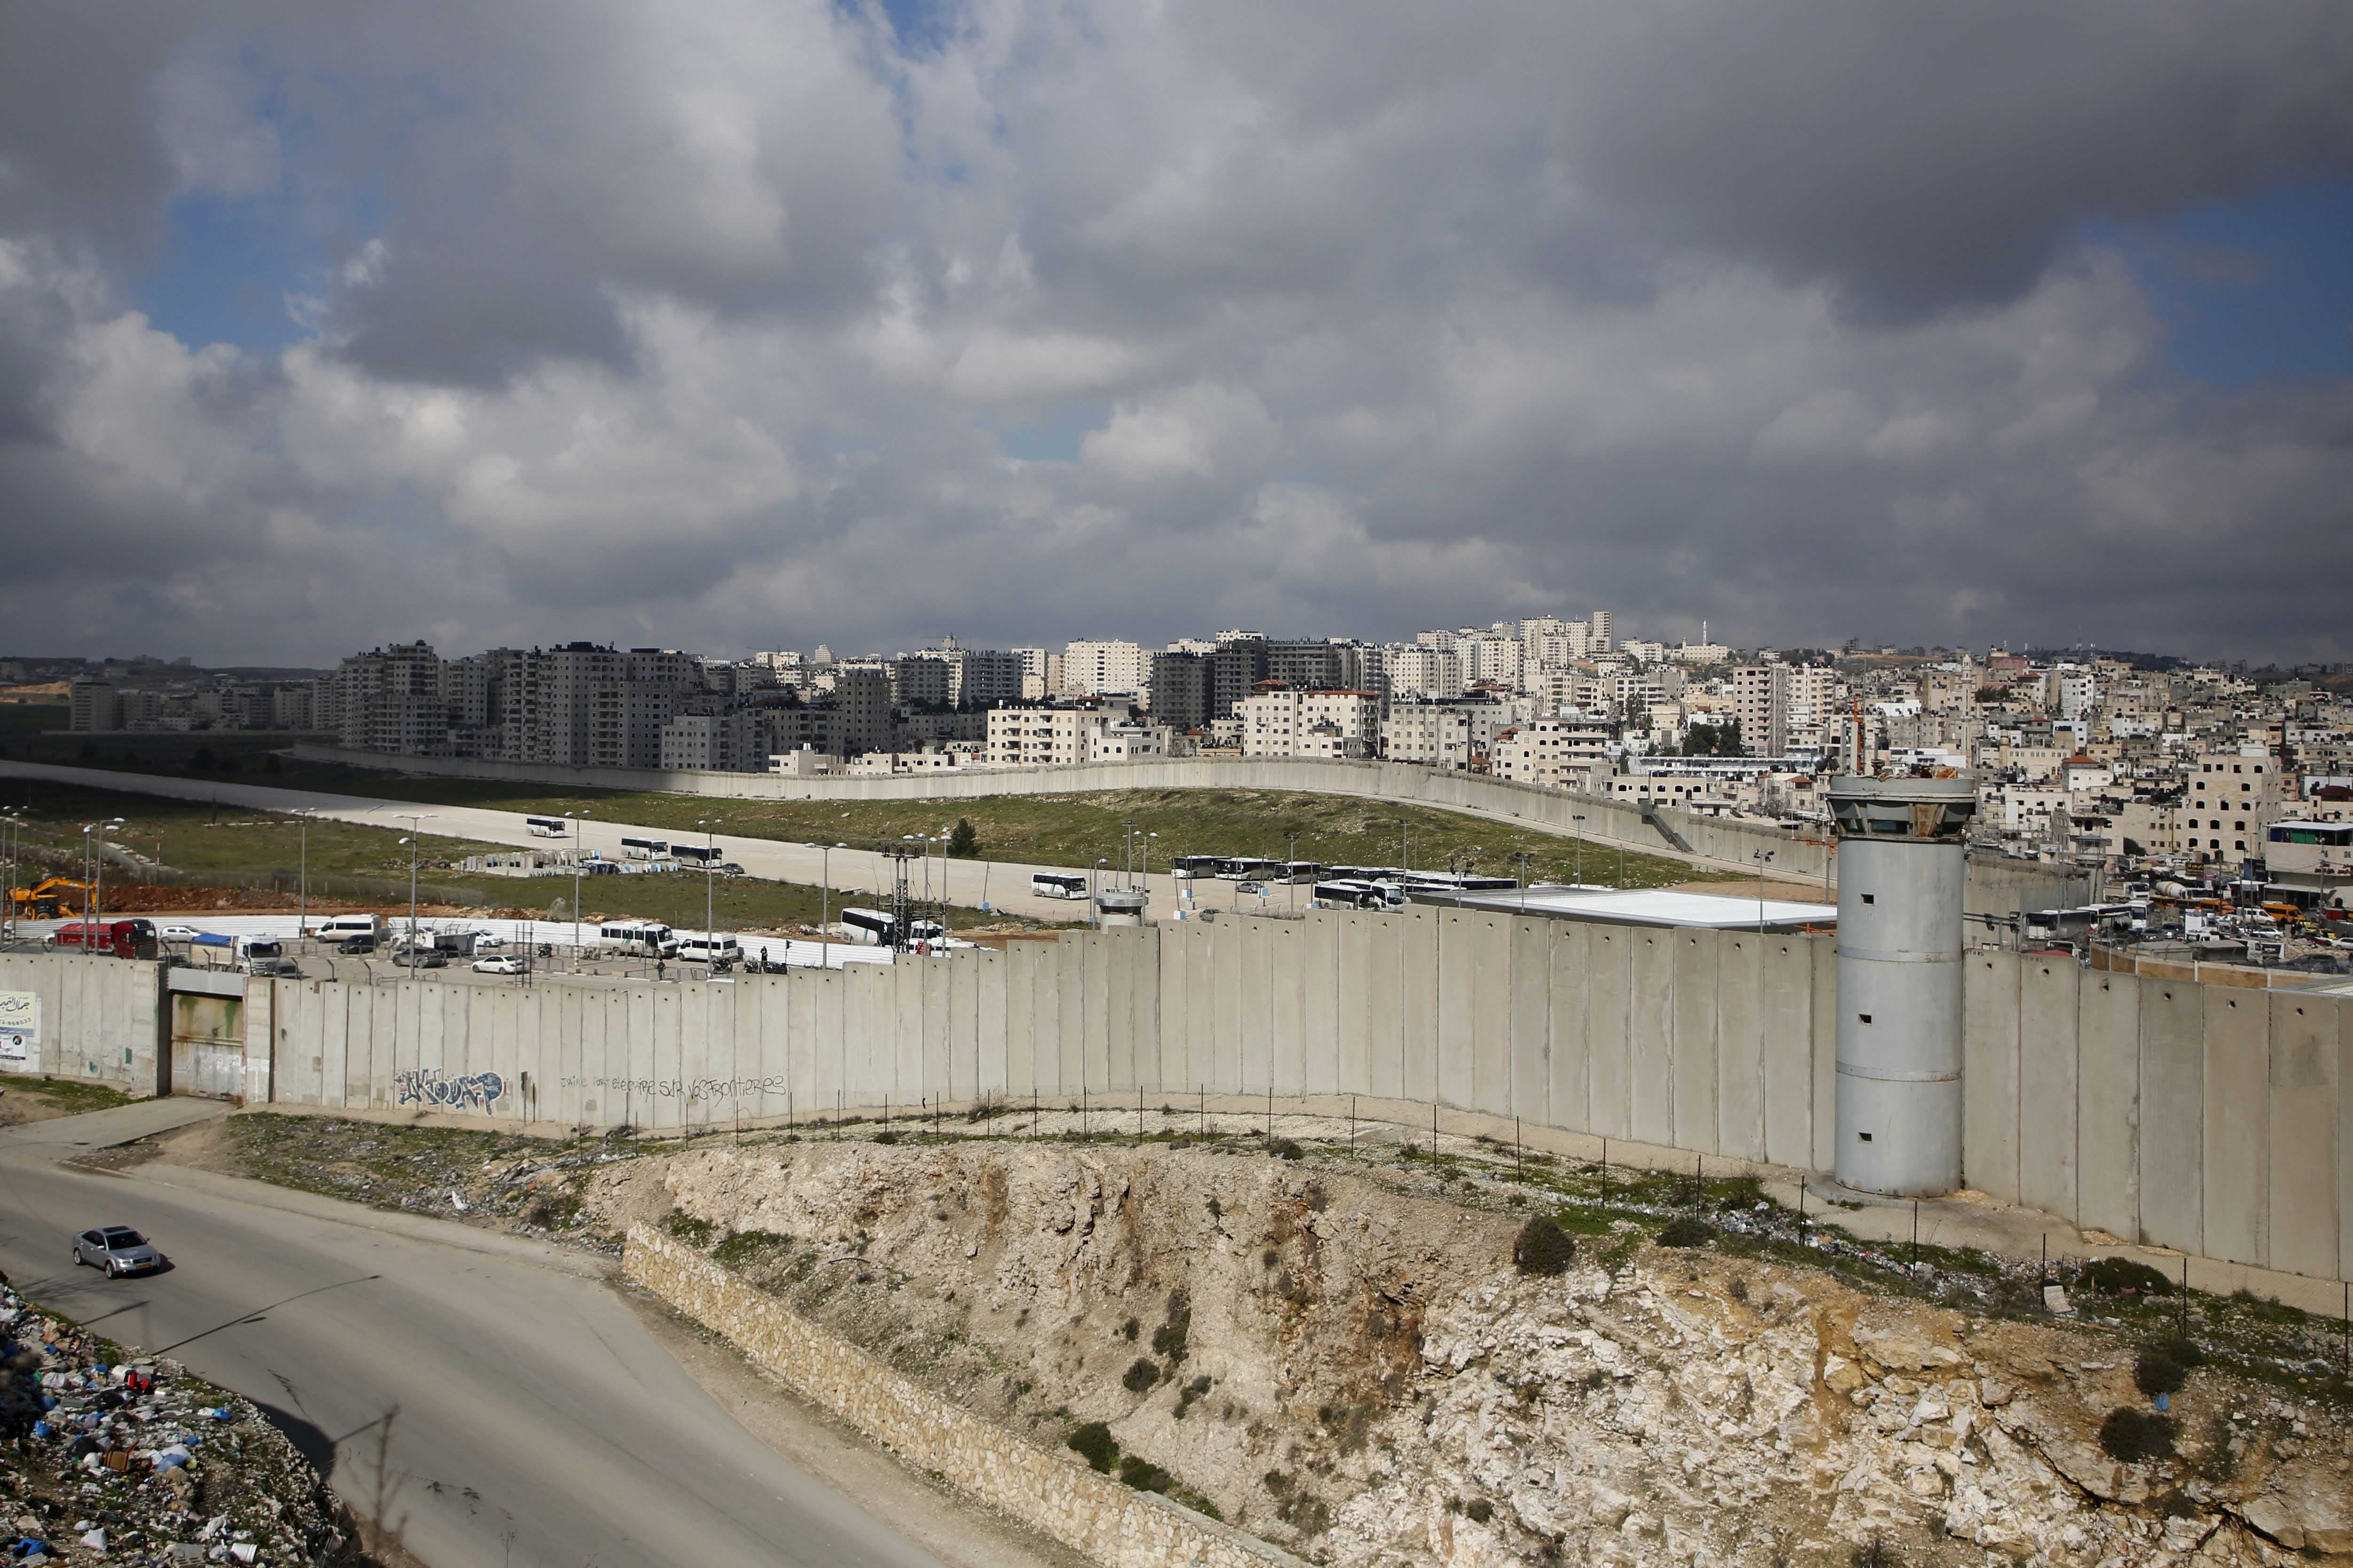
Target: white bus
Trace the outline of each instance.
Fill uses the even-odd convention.
[[[624,837],[620,842],[627,858],[642,860],[664,858],[670,855],[670,847],[667,841],[656,838]]]
[[[1380,910],[1401,906],[1405,900],[1402,889],[1394,885],[1358,879],[1338,879],[1316,884],[1313,890],[1313,901],[1316,907],[1325,909]]]
[[[607,921],[596,929],[596,939],[601,947],[612,952],[666,959],[676,957],[679,952],[679,943],[671,929],[666,923],[644,921]]]
[[[1083,875],[1075,875],[1040,872],[1032,874],[1031,891],[1035,897],[1063,900],[1085,900],[1089,895],[1088,879]]]
[[[681,963],[741,963],[743,956],[737,939],[733,934],[706,933],[683,935],[677,943],[676,955]]]
[[[1198,878],[1216,878],[1223,864],[1223,858],[1216,856],[1179,856],[1170,862],[1170,874],[1175,879],[1185,880]]]
[[[679,844],[671,847],[670,854],[680,860],[692,862],[699,866],[716,862],[723,857],[725,850],[716,846],[696,846]]]
[[[894,945],[894,923],[890,913],[868,909],[846,908],[841,910],[840,924],[849,941],[866,945]],[[937,941],[944,936],[944,928],[934,921],[915,920],[911,922],[909,941]]]
[[[1217,876],[1221,879],[1239,881],[1247,880],[1262,882],[1284,880],[1289,875],[1287,862],[1260,858],[1237,857],[1220,858]]]
[[[535,816],[528,816],[525,823],[533,836],[548,838],[563,838],[570,836],[570,824],[565,819]]]

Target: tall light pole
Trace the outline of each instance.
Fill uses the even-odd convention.
[[[16,809],[11,808],[0,814],[0,851],[5,851],[5,880],[0,884],[0,897],[6,900],[5,907],[0,907],[0,939],[10,939],[16,935],[16,891],[17,885],[16,862],[21,845],[22,819]]]
[[[1582,886],[1582,850],[1583,843],[1581,825],[1587,818],[1583,814],[1572,814],[1572,819],[1576,850],[1576,861],[1575,880]]]
[[[1767,850],[1752,851],[1752,858],[1757,864],[1758,889],[1758,919],[1757,931],[1760,937],[1765,931],[1765,873],[1767,865],[1774,859],[1774,852]]]
[[[410,821],[411,833],[406,841],[412,851],[407,945],[411,961],[407,966],[411,980],[415,979],[417,972],[417,869],[422,821],[437,817],[438,814],[389,813],[397,819]]]
[[[91,835],[105,828],[123,826],[124,819],[118,817],[86,826],[83,831],[85,851],[90,868],[90,886],[86,910],[82,948],[87,954],[95,933],[94,929],[102,916],[102,878],[103,850],[106,841],[102,836],[93,841]]]
[[[1286,881],[1288,891],[1287,918],[1296,919],[1296,852],[1297,834],[1293,832],[1286,835],[1288,848],[1288,858],[1285,864]]]
[[[316,807],[301,807],[295,810],[300,826],[300,842],[298,864],[298,951],[307,953],[308,927],[307,922],[307,827]]]
[[[564,816],[570,826],[573,844],[574,894],[573,908],[574,942],[571,945],[571,965],[573,973],[578,973],[583,943],[582,933],[581,884],[583,866],[583,831],[590,808],[584,807],[575,812],[565,812]]]
[[[706,981],[712,978],[715,965],[714,894],[715,828],[723,824],[724,818],[697,819],[696,826],[703,827],[706,834],[706,854],[704,859],[706,885],[706,923],[704,945],[705,964],[704,976]]]
[[[834,847],[848,848],[847,844],[816,845],[821,851],[821,877],[820,967],[829,967],[830,880],[829,876],[829,852]]]

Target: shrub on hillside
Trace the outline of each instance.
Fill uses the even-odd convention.
[[[1067,1446],[1086,1459],[1093,1469],[1101,1473],[1111,1474],[1119,1458],[1119,1445],[1110,1433],[1107,1424],[1099,1421],[1087,1423],[1075,1429],[1067,1439]]]
[[[2142,1394],[2154,1397],[2162,1394],[2168,1395],[2180,1390],[2187,1381],[2187,1369],[2158,1348],[2151,1347],[2141,1351],[2136,1358],[2134,1374],[2136,1385]]]
[[[2083,1287],[2106,1295],[2141,1294],[2147,1295],[2166,1295],[2173,1292],[2175,1284],[2157,1269],[2146,1264],[2120,1257],[2105,1257],[2092,1260],[2083,1269],[2080,1282]]]
[[[1670,1222],[1657,1236],[1658,1244],[1664,1247],[1686,1248],[1704,1247],[1715,1238],[1715,1231],[1713,1227],[1695,1218],[1684,1216]]]
[[[1523,1275],[1547,1277],[1564,1274],[1576,1256],[1575,1241],[1549,1216],[1539,1215],[1530,1218],[1520,1230],[1514,1247],[1514,1263]]]
[[[2126,1464],[2172,1458],[2176,1451],[2175,1425],[2168,1417],[2133,1407],[2119,1406],[2105,1418],[2099,1432],[2100,1447],[2111,1458]]]

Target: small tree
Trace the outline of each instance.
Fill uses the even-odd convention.
[[[951,833],[948,843],[948,852],[952,857],[965,858],[974,858],[978,853],[979,842],[976,832],[967,818],[960,817]]]

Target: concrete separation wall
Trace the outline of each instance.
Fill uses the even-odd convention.
[[[138,1097],[156,1093],[159,1046],[167,1050],[160,964],[75,953],[0,953],[0,1017],[14,1025],[0,1038],[0,1072],[100,1081]],[[12,1054],[21,1043],[23,1056]]]
[[[1437,807],[1546,830],[1622,842],[1638,850],[1684,858],[1633,805],[1609,798],[1398,763],[1264,759],[1190,759],[1043,768],[946,770],[918,774],[803,778],[739,773],[618,768],[553,768],[470,759],[420,758],[301,743],[294,749],[299,757],[386,773],[483,779],[512,783],[772,800],[948,800],[989,796],[1172,789],[1271,790],[1337,795]],[[1831,853],[1827,839],[1800,838],[1771,826],[1698,816],[1662,807],[1658,813],[1699,858],[1753,871],[1752,849],[1772,850],[1775,875],[1789,879],[1821,879]]]
[[[1136,1490],[1092,1470],[1073,1454],[1042,1448],[977,1417],[890,1369],[876,1357],[809,1321],[693,1251],[645,1227],[633,1227],[627,1236],[623,1268],[628,1277],[732,1343],[804,1396],[848,1422],[920,1470],[940,1475],[969,1496],[1111,1568],[1305,1568],[1291,1554],[1156,1495]]]

